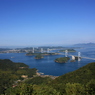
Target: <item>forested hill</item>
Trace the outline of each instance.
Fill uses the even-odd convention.
[[[29,77],[31,77],[36,74],[36,69],[34,68],[32,69],[28,68],[28,66],[26,64],[22,63],[18,63],[12,62],[12,61],[8,59],[3,59],[5,60],[1,59],[0,60],[0,95],[2,94],[6,95],[4,93],[6,89],[13,86],[15,81],[17,82],[17,80],[21,80],[25,79],[22,77],[23,75]]]
[[[18,63],[12,62],[12,61],[8,59],[3,59],[5,60],[1,59],[0,60],[0,69],[5,70],[13,70],[14,71],[20,68],[21,67],[23,67],[28,68],[29,66],[23,63]]]
[[[58,77],[59,78],[54,79],[54,80],[49,77],[43,77],[35,75],[36,73],[36,69],[29,69],[28,66],[23,63],[15,63],[7,59],[3,60],[0,60],[0,95],[95,95],[95,62],[89,64],[77,70],[66,74]],[[27,78],[23,79],[25,78],[21,77],[23,75],[27,76]],[[19,83],[18,80],[21,80]]]
[[[82,67],[75,71],[68,73],[64,75],[60,76],[54,80],[50,83],[52,86],[53,87],[57,90],[61,92],[59,93],[65,93],[67,95],[95,95],[95,62],[91,63],[90,63],[83,67]]]
[[[68,82],[73,83],[77,83],[78,82],[79,83],[86,84],[89,80],[94,79],[95,79],[95,62],[91,63],[90,63],[83,67],[82,67],[75,71],[68,73],[64,75],[60,76],[53,81],[53,83],[56,83],[54,84],[59,83],[63,83],[63,84]]]

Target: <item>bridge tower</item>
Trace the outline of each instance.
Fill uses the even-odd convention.
[[[68,50],[65,50],[65,57],[69,56],[68,55]]]
[[[32,51],[34,54],[34,48],[33,46]]]
[[[80,61],[81,57],[81,53],[79,51],[78,53],[78,61]]]
[[[43,53],[43,48],[41,48],[41,53]]]
[[[49,53],[49,48],[47,48],[47,53]]]

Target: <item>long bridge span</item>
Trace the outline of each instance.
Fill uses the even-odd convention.
[[[80,61],[81,57],[82,58],[88,59],[95,60],[95,58],[93,58],[81,56],[81,52],[78,52],[78,55],[72,55],[68,54],[68,51],[66,49],[65,54],[61,53],[59,54],[64,55],[66,56],[64,57],[71,56],[72,56],[72,60],[75,60],[75,57],[78,57],[78,61]]]
[[[95,58],[83,57],[80,58],[90,59],[95,60]]]

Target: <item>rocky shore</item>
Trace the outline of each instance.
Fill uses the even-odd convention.
[[[36,72],[36,75],[44,78],[45,77],[50,77],[51,79],[55,79],[60,76],[56,76],[48,75],[44,75],[44,73],[38,72],[38,69]]]

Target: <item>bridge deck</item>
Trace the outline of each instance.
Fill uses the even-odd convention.
[[[95,60],[95,58],[85,57],[80,57],[83,58],[88,59]],[[77,56],[75,55],[67,55],[70,56]],[[66,55],[61,53],[60,53],[62,55]]]

